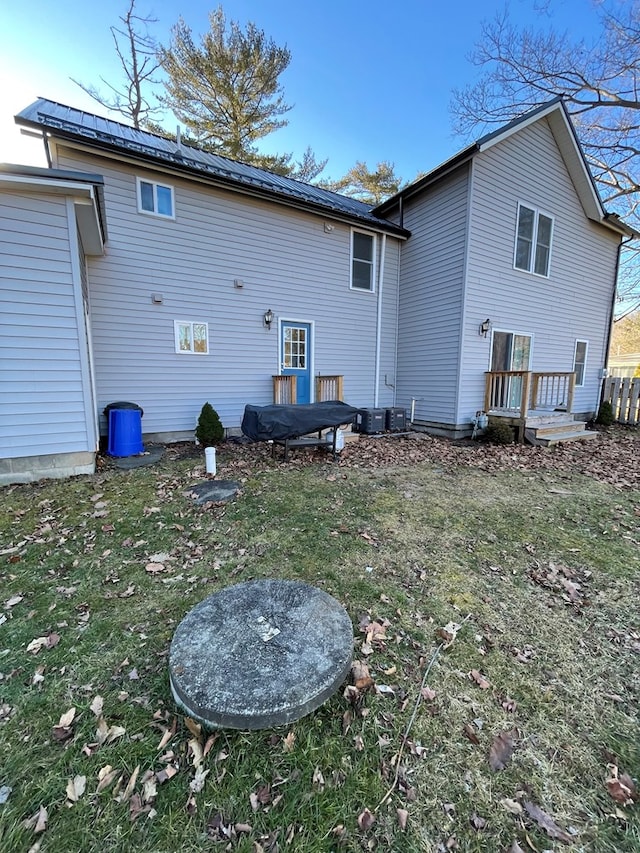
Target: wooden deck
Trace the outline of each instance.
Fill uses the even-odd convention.
[[[514,427],[517,440],[522,443],[526,441],[532,444],[547,446],[559,443],[593,438],[596,434],[585,429],[585,421],[575,421],[572,412],[575,383],[575,372],[491,371],[486,373],[484,408],[490,422],[502,422]]]

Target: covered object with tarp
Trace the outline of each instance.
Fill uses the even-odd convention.
[[[256,441],[282,441],[315,432],[351,423],[360,409],[339,401],[327,401],[312,404],[290,405],[274,405],[262,406],[246,405],[241,427],[243,434]]]

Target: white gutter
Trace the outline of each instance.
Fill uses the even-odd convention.
[[[377,317],[376,332],[375,374],[374,401],[374,407],[378,408],[379,396],[380,362],[381,338],[382,312],[382,299],[387,235],[383,233],[378,279]]]

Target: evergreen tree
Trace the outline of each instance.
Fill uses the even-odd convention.
[[[287,48],[278,46],[250,21],[244,32],[236,21],[227,22],[221,6],[209,13],[210,30],[202,37],[200,45],[195,42],[190,28],[181,17],[172,28],[170,45],[159,49],[158,58],[167,76],[163,101],[186,126],[190,135],[198,144],[235,159],[250,162],[256,154],[255,142],[289,123],[282,117],[292,108],[285,103],[279,77],[289,64],[291,56]]]
[[[364,162],[358,161],[346,174],[343,178],[336,181],[328,181],[321,184],[326,188],[359,200],[373,206],[377,205],[396,193],[400,188],[402,181],[395,173],[393,163],[386,161],[379,162],[375,170],[370,170]]]

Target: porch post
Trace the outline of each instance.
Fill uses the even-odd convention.
[[[523,372],[522,381],[522,391],[520,405],[519,441],[520,443],[524,443],[525,439],[525,430],[531,387],[532,373],[531,371]]]

